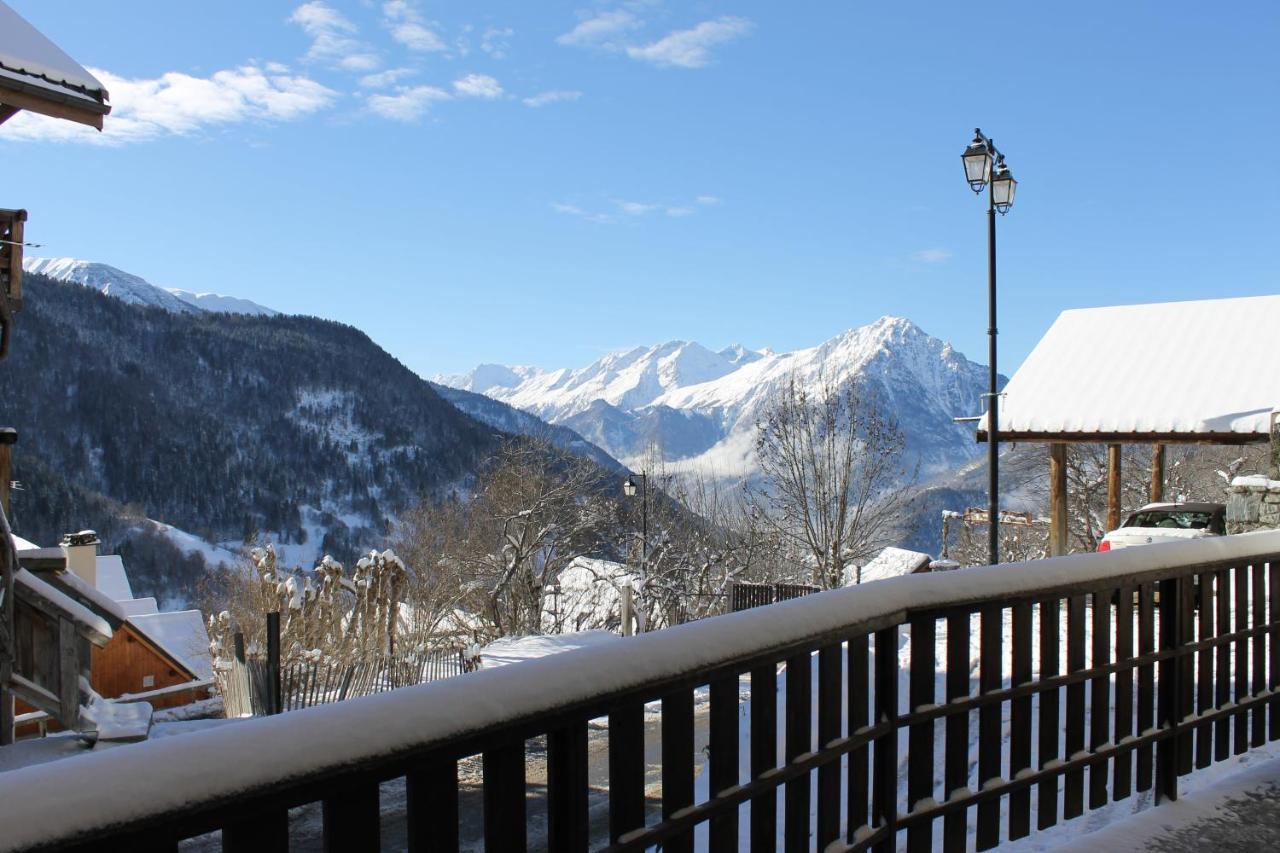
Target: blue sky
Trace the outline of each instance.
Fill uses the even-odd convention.
[[[0,128],[1,205],[28,207],[36,253],[107,261],[164,286],[217,291],[354,324],[424,376],[494,362],[576,367],[616,348],[677,338],[780,349],[805,347],[885,314],[907,316],[978,361],[986,361],[986,207],[963,184],[959,155],[977,124],[999,143],[1021,185],[1014,211],[1000,221],[1001,369],[1011,373],[1062,308],[1275,292],[1280,284],[1279,5],[1241,2],[1227,10],[1193,2],[983,3],[988,25],[975,27],[972,4],[711,2],[430,3],[359,0],[194,3],[5,0],[84,65],[101,72],[117,106],[103,135],[19,117]]]

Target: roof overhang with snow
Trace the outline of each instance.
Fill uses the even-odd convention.
[[[109,97],[102,83],[3,2],[0,2],[0,124],[23,109],[47,116],[74,121],[102,130],[103,118],[112,109],[106,102]]]
[[[1004,388],[999,408],[1000,441],[1061,442],[1241,444],[1268,440],[1275,405],[1280,402],[1280,349],[1274,340],[1280,325],[1280,296],[1251,297],[1064,310]],[[987,440],[987,415],[978,423],[977,440]]]

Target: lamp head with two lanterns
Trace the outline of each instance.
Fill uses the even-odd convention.
[[[1003,155],[998,152],[990,140],[983,135],[979,129],[975,129],[975,136],[962,155],[966,179],[974,193],[979,193],[991,182],[993,207],[1002,215],[1008,212],[1013,203],[1016,190],[1016,181],[1004,161]]]

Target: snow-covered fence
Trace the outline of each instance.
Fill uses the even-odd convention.
[[[260,719],[0,774],[0,849],[177,849],[178,840],[221,829],[223,850],[284,850],[288,844],[290,808],[322,801],[327,849],[378,849],[380,784],[403,778],[407,847],[456,850],[473,827],[491,851],[523,851],[530,842],[555,851],[693,850],[697,838],[711,850],[876,850],[987,849],[1148,789],[1160,800],[1177,797],[1180,776],[1280,738],[1280,532],[1260,532],[934,574],[909,575],[704,620],[581,650],[294,714]],[[608,791],[600,792],[590,767],[594,737],[607,737]],[[460,783],[458,759],[482,755],[483,774]],[[544,735],[547,763],[527,761],[526,743]],[[527,775],[546,769],[531,789],[546,801],[529,809]],[[709,747],[705,772],[695,773],[703,742]],[[660,810],[648,797],[661,781]],[[657,755],[660,780],[647,774]]]
[[[734,582],[731,586],[731,608],[734,612],[784,601],[819,592],[820,587],[804,584]]]
[[[281,711],[293,711],[316,705],[347,700],[463,674],[469,670],[465,652],[457,649],[426,649],[352,662],[315,659],[301,659],[282,664],[280,673]],[[251,659],[243,662],[233,659],[226,664],[218,675],[228,717],[265,715],[270,713],[270,689],[275,676],[265,660]]]

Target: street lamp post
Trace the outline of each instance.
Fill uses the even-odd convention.
[[[999,408],[997,356],[996,239],[995,213],[1006,214],[1012,205],[1016,189],[1016,182],[1004,161],[1004,157],[992,140],[975,127],[975,136],[962,155],[966,179],[975,193],[981,193],[984,188],[988,190],[988,240],[989,362],[990,366],[987,434],[989,457],[989,564],[999,563],[999,521],[998,412]]]
[[[647,471],[641,471],[639,486],[630,474],[623,482],[624,494],[628,497],[634,497],[639,492],[642,498],[642,542],[640,574],[642,579],[646,576],[647,564]]]

